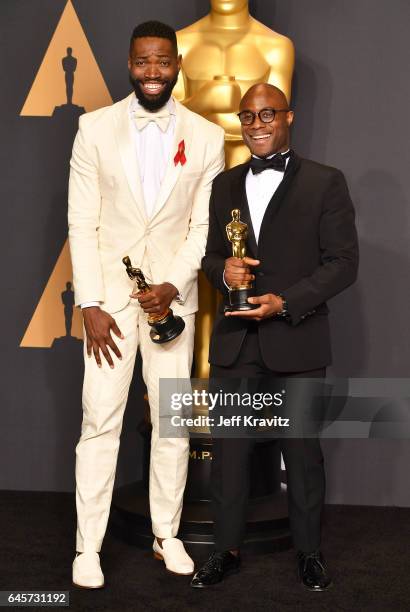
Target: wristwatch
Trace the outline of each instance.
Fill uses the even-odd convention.
[[[282,299],[283,306],[281,311],[277,313],[277,317],[285,318],[289,317],[288,306],[288,305],[287,301],[283,295],[283,294],[280,293],[276,295]]]

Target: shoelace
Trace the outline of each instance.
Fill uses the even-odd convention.
[[[223,559],[222,558],[218,553],[212,553],[210,557],[202,569],[201,574],[205,573],[209,570],[216,569],[221,572]]]
[[[307,555],[304,555],[304,570],[306,569],[308,561],[311,560],[317,563],[317,564],[321,569],[325,573],[325,569],[321,560],[321,557],[320,552],[316,551]]]

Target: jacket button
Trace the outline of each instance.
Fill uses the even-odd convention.
[[[257,273],[259,277],[263,277],[264,276],[264,272],[259,272]]]

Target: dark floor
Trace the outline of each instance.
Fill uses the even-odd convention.
[[[295,557],[293,550],[267,555],[246,555],[241,572],[211,589],[196,591],[189,587],[189,578],[175,576],[165,571],[162,562],[155,561],[150,553],[127,545],[107,534],[101,556],[107,587],[96,592],[73,588],[71,584],[71,565],[74,553],[75,508],[73,495],[56,493],[0,492],[0,523],[1,545],[0,568],[0,590],[70,590],[71,610],[144,611],[189,611],[203,610],[209,612],[308,611],[410,611],[410,509],[327,506],[323,534],[323,550],[334,578],[333,588],[324,593],[310,593],[297,584],[295,577]]]

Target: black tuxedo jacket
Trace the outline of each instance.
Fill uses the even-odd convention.
[[[223,282],[224,260],[232,255],[232,246],[227,237],[225,227],[231,219],[231,210],[238,207],[241,211],[241,219],[248,224],[247,252],[249,256],[259,259],[261,264],[255,270],[256,296],[268,293],[282,294],[287,301],[289,320],[273,317],[257,323],[261,353],[265,364],[272,370],[280,372],[301,372],[323,367],[331,363],[331,354],[327,300],[355,282],[358,265],[358,245],[354,219],[355,215],[344,176],[339,170],[302,158],[292,152],[283,180],[269,203],[263,219],[257,244],[254,235],[246,196],[245,179],[250,163],[242,164],[222,173],[214,179],[210,202],[210,224],[205,256],[202,261],[203,270],[213,286],[220,290],[226,300],[227,290]],[[221,366],[231,366],[237,358],[250,322],[240,318],[224,317],[222,305],[215,320],[210,347],[210,363]]]

